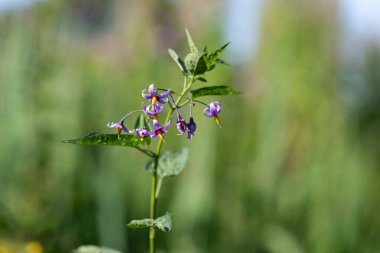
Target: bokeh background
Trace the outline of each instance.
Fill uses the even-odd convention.
[[[125,252],[146,252],[148,245],[148,231],[127,229],[128,220],[148,217],[150,186],[150,176],[143,170],[147,159],[137,151],[121,147],[91,147],[62,144],[60,140],[81,136],[95,130],[111,133],[105,124],[120,119],[125,113],[141,107],[140,91],[153,82],[158,86],[179,90],[182,85],[181,73],[166,51],[170,46],[183,56],[188,51],[184,27],[188,28],[199,47],[215,48],[231,40],[223,58],[232,66],[219,66],[207,76],[209,85],[231,85],[244,95],[219,98],[224,107],[221,114],[222,130],[213,121],[204,117],[200,106],[194,107],[198,126],[195,138],[190,142],[170,131],[164,149],[177,150],[184,146],[190,147],[190,164],[180,176],[164,181],[158,208],[159,215],[167,211],[173,212],[173,230],[169,233],[159,233],[158,248],[163,252],[199,253],[206,252],[320,253],[380,252],[380,2],[368,0],[319,0],[315,1],[259,0],[192,1],[178,0],[140,1],[136,0],[12,1],[0,0],[0,253],[65,253],[85,244],[101,245]],[[203,98],[206,103],[216,98]],[[134,125],[131,118],[126,125]]]

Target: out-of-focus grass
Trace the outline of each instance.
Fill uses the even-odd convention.
[[[325,12],[326,6],[318,2],[308,7],[295,1],[266,4],[260,53],[253,63],[239,69],[218,66],[209,79],[209,85],[230,84],[245,93],[241,96],[220,98],[223,105],[221,117],[222,129],[218,129],[213,121],[202,116],[202,108],[195,106],[198,128],[195,138],[190,142],[171,131],[165,144],[167,149],[177,149],[187,144],[191,151],[191,160],[187,169],[177,178],[167,180],[163,187],[158,212],[173,211],[173,232],[159,235],[158,247],[174,252],[372,252],[379,250],[380,222],[377,213],[379,209],[378,160],[369,139],[379,137],[378,131],[366,123],[371,130],[363,136],[358,125],[366,121],[351,117],[354,112],[339,99],[340,80],[338,76],[339,65],[336,59],[336,23],[333,5]],[[62,144],[60,140],[85,134],[94,130],[109,131],[105,126],[108,121],[116,121],[128,111],[139,108],[141,104],[140,91],[153,82],[162,87],[180,88],[182,80],[176,66],[165,52],[168,46],[182,54],[186,51],[184,27],[189,27],[196,42],[214,47],[224,42],[216,34],[221,28],[216,26],[220,6],[211,1],[212,8],[189,12],[186,3],[178,5],[158,2],[151,5],[136,1],[107,4],[82,1],[68,3],[62,2],[41,4],[30,10],[5,15],[1,18],[0,59],[0,231],[1,247],[20,249],[30,241],[41,243],[46,252],[67,252],[82,244],[95,244],[112,247],[127,252],[144,252],[148,243],[146,230],[127,230],[125,225],[129,220],[148,216],[150,178],[144,171],[145,157],[135,151],[122,148],[84,147]],[[376,72],[368,71],[365,77],[376,87]],[[377,118],[368,116],[375,123]]]

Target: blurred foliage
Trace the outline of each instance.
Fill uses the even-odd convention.
[[[259,55],[247,65],[238,68],[221,66],[208,79],[208,85],[230,85],[245,93],[238,98],[222,98],[221,130],[211,120],[201,116],[202,108],[195,107],[198,128],[195,138],[190,142],[170,131],[165,150],[177,150],[184,145],[190,147],[190,166],[174,181],[168,179],[162,187],[158,213],[163,213],[162,207],[170,206],[173,222],[172,232],[158,235],[158,248],[173,252],[317,252],[375,252],[380,250],[380,239],[379,132],[379,70],[380,54],[377,48],[369,48],[367,61],[359,71],[366,93],[353,96],[361,103],[347,104],[341,95],[351,89],[341,74],[345,72],[337,57],[337,16],[334,2],[310,1],[269,1],[263,10],[263,25]],[[81,245],[100,245],[126,252],[145,252],[149,233],[145,230],[128,230],[126,225],[131,219],[148,216],[150,177],[144,170],[146,159],[140,152],[119,147],[109,148],[65,145],[59,141],[96,130],[106,133],[106,122],[118,120],[126,112],[141,107],[140,91],[152,82],[175,90],[182,85],[182,79],[166,48],[173,48],[181,55],[188,49],[183,27],[188,27],[196,44],[211,44],[213,49],[224,40],[219,37],[222,6],[216,1],[209,1],[206,8],[195,8],[202,1],[100,1],[79,0],[42,2],[28,9],[1,14],[0,23],[0,253],[19,252],[69,252]]]

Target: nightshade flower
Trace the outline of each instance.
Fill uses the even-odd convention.
[[[212,117],[214,117],[216,123],[220,126],[220,120],[218,114],[219,114],[221,110],[221,106],[219,102],[211,102],[209,106],[204,109],[204,115],[211,118]]]
[[[160,103],[162,105],[168,102],[168,97],[171,93],[171,91],[170,89],[165,92],[161,94],[158,93],[154,86],[154,84],[151,84],[148,89],[148,94],[145,94],[145,88],[142,92],[142,97],[146,99],[149,99],[149,101],[151,104],[152,105],[156,104],[156,102]]]
[[[127,133],[131,133],[132,132],[128,130],[124,125],[124,119],[119,122],[115,123],[111,122],[107,124],[107,127],[110,128],[116,128],[118,132],[118,134],[121,134],[122,130],[123,131]]]
[[[171,120],[169,120],[169,122],[164,125],[161,126],[157,120],[153,120],[153,129],[150,135],[153,138],[160,137],[162,140],[164,137],[164,136],[167,132],[167,130],[166,130],[169,126],[171,122]]]
[[[194,135],[194,134],[196,130],[196,124],[193,119],[193,117],[190,117],[189,124],[188,122],[186,126],[187,126],[188,135],[187,137],[190,141]]]
[[[144,141],[145,138],[149,136],[150,136],[151,133],[149,132],[145,126],[143,126],[141,130],[137,129],[134,130],[135,134],[141,138],[141,141]]]
[[[157,103],[156,104],[152,104],[147,107],[144,103],[142,106],[142,107],[144,111],[146,114],[147,115],[157,120],[158,120],[158,114],[162,111],[163,107],[164,106]]]
[[[186,121],[179,115],[178,114],[178,118],[176,122],[177,129],[179,133],[178,135],[183,135],[186,131],[187,127],[186,125]]]

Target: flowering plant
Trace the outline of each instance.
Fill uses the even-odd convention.
[[[94,145],[117,145],[135,148],[150,157],[146,167],[147,171],[151,173],[152,179],[150,209],[150,218],[132,221],[127,225],[132,228],[149,228],[150,253],[155,253],[155,234],[157,229],[166,232],[171,231],[171,221],[170,212],[157,218],[156,208],[161,186],[166,177],[178,175],[185,167],[188,159],[188,150],[184,149],[179,152],[161,152],[165,137],[174,121],[173,116],[175,112],[175,124],[178,136],[187,133],[187,139],[191,140],[194,136],[197,128],[193,115],[192,108],[196,103],[204,105],[204,116],[215,119],[216,124],[220,127],[220,120],[219,115],[222,109],[221,103],[215,101],[208,104],[196,99],[203,96],[216,95],[233,95],[238,93],[228,86],[207,86],[196,89],[191,89],[196,81],[207,82],[203,75],[215,68],[216,64],[226,64],[219,57],[229,43],[209,53],[206,47],[202,52],[197,49],[188,31],[186,30],[190,52],[183,61],[173,50],[169,49],[169,53],[180,69],[184,77],[184,84],[181,92],[156,87],[155,84],[150,84],[148,88],[142,91],[142,98],[146,101],[142,102],[142,108],[128,113],[116,123],[108,123],[107,127],[116,129],[117,134],[105,134],[94,132],[80,138],[63,141],[67,143]],[[134,130],[125,126],[125,119],[139,113]],[[181,111],[188,106],[190,116],[187,121],[181,115]],[[152,139],[158,139],[155,152],[151,148]],[[166,106],[168,110],[165,119],[160,118]]]

